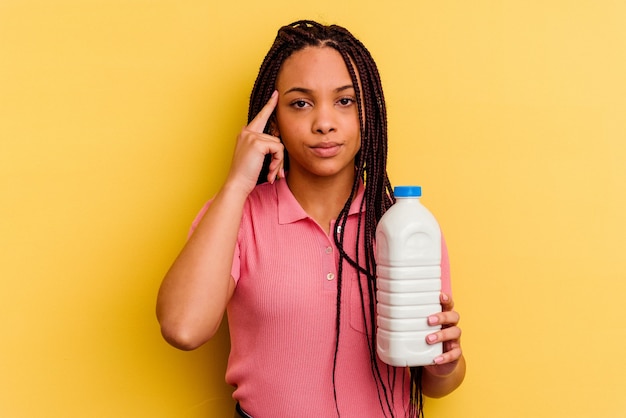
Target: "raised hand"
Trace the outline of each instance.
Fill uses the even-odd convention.
[[[266,155],[271,153],[272,157],[267,178],[270,183],[283,174],[284,148],[278,137],[262,133],[278,102],[278,92],[275,91],[267,103],[250,123],[242,129],[238,136],[230,171],[226,183],[241,188],[246,194],[250,193],[255,186]]]

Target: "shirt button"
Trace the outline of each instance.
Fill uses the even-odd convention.
[[[337,226],[336,230],[338,231],[336,232],[340,234],[342,231],[342,227],[340,224],[339,226]]]
[[[328,246],[325,251],[328,254],[332,253],[333,250],[332,247]]]
[[[335,274],[331,272],[332,273],[328,273],[326,277],[328,281],[330,281],[334,280],[335,276]]]

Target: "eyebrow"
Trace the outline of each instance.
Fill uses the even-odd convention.
[[[306,94],[312,94],[313,90],[302,87],[292,87],[283,94],[287,94],[293,92],[298,92]],[[337,93],[342,92],[349,89],[354,89],[354,87],[352,84],[348,84],[334,89],[334,92]]]

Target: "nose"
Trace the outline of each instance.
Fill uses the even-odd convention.
[[[323,104],[319,104],[315,109],[313,122],[312,127],[312,132],[320,134],[327,134],[336,130],[336,122],[334,118],[334,107],[331,105]]]

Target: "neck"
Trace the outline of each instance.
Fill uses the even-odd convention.
[[[336,218],[348,199],[354,182],[354,170],[341,175],[329,177],[316,177],[304,176],[297,173],[288,172],[286,180],[289,187],[293,195],[308,215],[311,216],[328,234],[330,229],[330,222]]]

